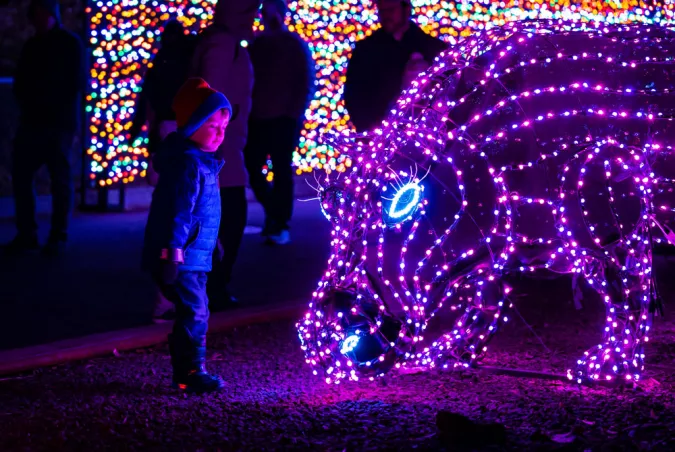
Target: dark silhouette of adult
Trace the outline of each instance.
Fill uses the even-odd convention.
[[[369,131],[384,120],[403,89],[407,87],[417,75],[429,66],[437,55],[443,51],[447,46],[443,41],[425,34],[411,19],[412,8],[410,0],[376,0],[381,27],[370,36],[356,43],[348,66],[344,91],[344,100],[353,125],[360,132]]]
[[[195,37],[191,35],[186,35],[186,31],[181,23],[176,20],[170,20],[165,25],[160,38],[160,47],[144,77],[141,91],[137,99],[134,120],[129,131],[131,143],[140,135],[144,125],[148,123],[148,152],[152,158],[163,139],[176,129],[175,114],[171,107],[173,99],[180,88],[188,78]],[[157,175],[151,163],[148,169],[148,182],[154,186],[157,182]]]
[[[255,37],[249,49],[255,77],[248,141],[244,153],[246,164],[250,177],[250,184],[258,200],[264,208],[266,218],[263,233],[269,243],[282,245],[290,242],[289,224],[293,209],[293,180],[292,157],[299,140],[305,112],[313,94],[314,64],[308,45],[295,33],[288,30],[284,21],[287,11],[285,0],[263,0],[261,13],[264,30]],[[261,170],[269,154],[272,162],[274,175],[273,184],[269,184]]]
[[[137,98],[134,120],[129,131],[131,144],[138,138],[146,124],[148,125],[148,151],[150,155],[146,179],[150,185],[156,186],[159,178],[154,166],[154,158],[162,142],[168,135],[177,130],[176,115],[172,107],[175,96],[188,78],[192,55],[194,48],[195,36],[187,34],[182,24],[173,18],[165,23],[160,39],[160,47],[144,77],[142,88]],[[153,299],[153,323],[161,323],[175,319],[175,305],[165,298],[159,287],[155,287]]]
[[[14,142],[12,179],[16,213],[17,236],[5,247],[7,252],[14,253],[37,250],[39,246],[35,213],[34,176],[43,165],[47,167],[51,180],[52,206],[51,231],[43,252],[47,254],[58,254],[65,247],[69,219],[73,209],[74,192],[70,158],[73,142],[79,127],[81,98],[85,82],[84,55],[83,47],[79,38],[62,27],[58,0],[33,0],[29,6],[28,14],[36,32],[23,47],[15,73],[13,89],[20,112],[20,119]]]
[[[219,174],[222,213],[219,234],[219,246],[222,259],[214,259],[213,268],[208,278],[208,290],[211,309],[215,311],[231,306],[235,300],[229,292],[229,285],[247,221],[247,208],[246,187],[249,181],[244,162],[243,151],[246,144],[253,86],[253,71],[248,50],[241,43],[251,41],[253,23],[260,4],[260,0],[219,0],[216,5],[213,24],[199,36],[192,61],[191,75],[203,78],[212,87],[226,96],[233,106],[233,115],[229,123],[224,140],[217,153],[218,157],[224,159],[224,165]]]

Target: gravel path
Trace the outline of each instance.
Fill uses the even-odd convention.
[[[668,322],[659,321],[650,349],[652,367],[642,388],[583,388],[554,381],[497,375],[478,371],[420,373],[392,375],[385,383],[365,381],[331,386],[312,376],[301,355],[292,322],[260,325],[210,337],[210,368],[220,373],[228,383],[225,393],[208,396],[187,396],[168,388],[169,368],[166,346],[70,364],[0,381],[0,450],[318,450],[616,450],[672,450],[675,440],[675,325],[671,314]],[[517,319],[495,341],[485,365],[514,366],[548,372],[562,372],[570,357],[587,345],[588,322],[595,322],[590,314],[582,315],[564,307],[542,309],[536,299],[519,310],[549,350],[545,349],[521,320]],[[552,317],[565,320],[548,324]]]

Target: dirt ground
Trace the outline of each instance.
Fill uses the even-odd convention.
[[[507,376],[479,370],[392,374],[383,381],[327,385],[305,365],[292,322],[259,325],[210,337],[209,368],[223,376],[228,387],[220,395],[188,396],[169,388],[170,371],[166,345],[36,371],[0,380],[0,451],[31,450],[304,450],[325,451],[400,450],[578,450],[582,451],[673,450],[675,443],[675,322],[671,305],[665,318],[658,318],[648,352],[648,371],[638,388],[584,387],[548,379]],[[598,336],[603,314],[589,302],[578,312],[567,303],[552,303],[552,298],[567,298],[569,280],[527,282],[531,295],[520,301],[512,323],[496,337],[484,365],[560,373]]]

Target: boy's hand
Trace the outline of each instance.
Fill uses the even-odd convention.
[[[179,264],[180,263],[162,259],[160,262],[160,277],[162,282],[167,285],[172,285],[177,281]]]

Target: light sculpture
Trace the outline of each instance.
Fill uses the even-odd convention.
[[[588,349],[566,372],[570,381],[618,380],[640,380],[653,316],[660,303],[652,271],[652,250],[654,241],[667,239],[672,211],[667,199],[673,191],[673,146],[675,142],[675,30],[661,26],[596,24],[559,21],[534,21],[510,24],[471,35],[446,52],[404,92],[381,127],[364,136],[346,132],[330,138],[330,144],[351,159],[353,167],[344,174],[326,176],[319,190],[323,212],[332,222],[331,253],[326,270],[297,329],[308,364],[329,383],[375,377],[402,366],[441,368],[475,365],[486,353],[489,340],[508,318],[515,295],[507,280],[520,274],[570,274],[597,292],[607,311],[601,342]],[[444,325],[437,314],[443,310],[457,311],[455,324]]]

